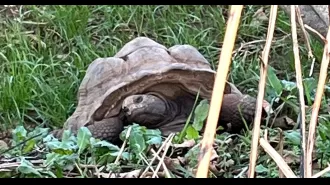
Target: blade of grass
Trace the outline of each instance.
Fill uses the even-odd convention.
[[[264,98],[266,80],[267,74],[268,62],[269,54],[274,32],[276,20],[278,6],[276,5],[272,5],[271,7],[270,14],[269,23],[266,42],[265,47],[262,54],[262,61],[260,71],[260,79],[259,83],[257,101],[254,121],[254,125],[251,146],[250,162],[249,167],[250,167],[249,172],[249,178],[253,178],[254,177],[256,161],[257,159],[257,155],[258,143],[260,135],[260,126],[262,110],[262,106]]]
[[[219,117],[221,107],[223,98],[224,89],[229,68],[231,63],[231,59],[238,28],[243,7],[243,5],[233,5],[230,9],[230,14],[225,34],[224,42],[219,62],[214,84],[207,121],[206,127],[204,133],[202,144],[199,156],[199,164],[196,175],[197,178],[206,178],[208,173],[209,165],[214,138],[216,131],[217,124]]]
[[[312,154],[315,141],[315,134],[317,122],[318,114],[320,106],[326,80],[327,76],[328,69],[329,63],[329,50],[328,46],[330,39],[330,28],[329,26],[324,49],[323,55],[322,59],[321,66],[316,94],[312,112],[311,119],[309,127],[309,130],[307,144],[307,149],[306,153],[307,157],[307,166],[306,171],[307,169],[306,177],[308,178],[312,177]]]
[[[297,36],[297,31],[296,18],[295,14],[296,14],[295,10],[300,8],[295,7],[295,5],[291,5],[291,23],[292,35],[293,49],[295,65],[296,75],[296,79],[297,87],[299,95],[300,109],[299,117],[298,121],[298,125],[300,125],[301,141],[301,152],[300,175],[303,179],[306,175],[306,159],[305,155],[306,151],[306,144],[305,123],[305,109],[304,92],[302,78],[301,65],[299,53],[299,48]]]
[[[189,115],[187,119],[184,127],[179,135],[178,143],[179,143],[183,142],[184,136],[185,138],[187,128],[188,128],[190,121],[195,110],[199,97],[199,95],[200,91],[198,91],[197,95],[196,95],[194,104],[190,114]]]

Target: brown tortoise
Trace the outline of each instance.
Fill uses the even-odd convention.
[[[111,141],[115,140],[123,129],[123,126],[132,123],[136,123],[152,129],[157,128],[165,135],[174,132],[179,132],[183,128],[187,118],[192,110],[195,99],[198,92],[200,99],[206,99],[210,100],[212,92],[215,75],[215,71],[211,69],[209,62],[199,53],[197,49],[190,45],[178,45],[168,48],[146,37],[138,37],[129,42],[113,57],[97,59],[90,64],[81,83],[78,94],[78,105],[72,116],[68,118],[62,130],[57,130],[53,132],[55,136],[59,137],[64,129],[70,129],[75,133],[81,126],[86,126],[91,132],[94,137]],[[231,123],[233,132],[243,128],[243,124],[240,112],[238,107],[240,107],[242,115],[247,122],[251,122],[254,116],[256,99],[247,95],[243,95],[232,83],[227,83],[226,85],[219,123],[224,126],[228,123]]]

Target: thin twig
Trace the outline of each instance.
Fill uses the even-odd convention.
[[[260,138],[260,145],[264,150],[275,162],[287,178],[297,178],[293,171],[291,169],[284,160],[276,151],[264,138]]]
[[[322,97],[327,76],[328,69],[329,63],[329,51],[328,44],[330,40],[330,25],[328,28],[327,39],[325,43],[323,55],[321,65],[318,84],[314,103],[309,127],[309,131],[307,145],[307,153],[306,151],[307,159],[307,173],[306,177],[308,178],[312,177],[312,154],[315,141],[315,133],[317,122],[318,114],[321,102]]]
[[[103,178],[137,178],[139,174],[141,171],[141,169],[138,169],[133,171],[121,173],[110,173],[112,174],[104,173],[100,173],[100,176]]]
[[[319,172],[312,176],[312,178],[316,178],[320,177],[326,173],[330,171],[330,166],[328,163],[328,167]]]
[[[114,163],[117,164],[118,164],[124,150],[130,135],[132,128],[132,126],[130,126],[127,131],[124,142],[120,150],[116,159]]]
[[[114,164],[118,165],[120,159],[124,150],[128,140],[131,132],[132,126],[130,126],[127,131],[124,142],[120,150],[114,163]],[[111,175],[112,171],[109,171],[109,178]]]
[[[328,5],[328,24],[330,24],[330,5]]]
[[[257,155],[258,143],[260,135],[260,125],[262,113],[262,107],[264,99],[265,87],[267,74],[268,62],[269,54],[274,31],[275,27],[277,12],[278,5],[273,5],[271,6],[270,15],[268,29],[266,43],[265,42],[265,47],[262,54],[262,61],[260,71],[260,78],[258,90],[259,90],[257,98],[257,101],[254,121],[254,125],[251,145],[251,149],[249,169],[249,178],[253,178],[254,177],[256,161],[257,159]]]
[[[88,168],[86,169],[91,168],[93,168],[95,171],[94,175],[97,175],[97,178],[100,178],[100,170],[98,169],[99,165],[91,165],[79,164],[78,166],[82,168]]]
[[[306,159],[305,155],[306,151],[306,144],[305,123],[305,109],[304,92],[302,80],[301,64],[300,59],[299,52],[299,48],[297,36],[296,15],[295,17],[295,5],[291,5],[291,25],[292,35],[293,49],[295,65],[297,87],[299,95],[300,109],[299,117],[298,121],[298,125],[300,125],[301,141],[301,152],[300,175],[303,179],[306,175]],[[296,9],[300,10],[297,6]],[[300,16],[300,11],[299,13],[297,12]]]
[[[326,40],[326,38],[321,34],[317,31],[311,27],[305,24],[304,23],[304,27],[315,34],[319,36],[322,41],[325,42]]]
[[[174,137],[174,135],[171,135],[171,137],[168,142],[167,142],[162,156],[161,159],[158,164],[156,168],[155,172],[152,176],[153,179],[157,174],[157,173],[159,170],[162,164],[165,166],[164,161],[166,154],[171,144],[172,140]]]
[[[41,133],[39,134],[38,134],[26,139],[19,143],[14,146],[11,147],[1,152],[0,151],[0,156],[3,154],[8,152],[20,146],[20,145],[24,145],[25,144],[29,141],[40,136],[44,134],[45,133]]]
[[[295,6],[296,15],[297,15],[298,22],[303,32],[304,40],[306,45],[308,49],[308,57],[310,58],[314,58],[310,44],[309,38],[310,40],[308,33],[307,35],[307,31],[305,29],[301,15],[300,8],[299,9],[298,5],[292,5],[290,6]],[[292,12],[292,9],[291,10]]]
[[[246,167],[244,167],[240,173],[236,176],[233,177],[235,178],[239,178],[248,170],[248,166]]]
[[[145,156],[144,158],[144,155],[142,155],[141,153],[139,154],[142,160],[149,166],[150,166],[150,168],[153,174],[154,173],[156,172],[154,168],[153,169],[152,165],[150,165],[150,162],[149,164]],[[143,178],[145,176],[140,176],[140,178]],[[158,176],[155,177],[160,178]]]
[[[242,5],[232,5],[230,9],[230,15],[227,24],[223,46],[221,53],[216,75],[214,83],[213,89],[207,121],[206,127],[204,133],[201,149],[199,155],[199,163],[196,175],[197,178],[206,178],[208,173],[209,166],[213,145],[218,120],[220,113],[225,85],[228,72],[231,63],[232,53],[234,46],[241,14],[243,7]]]
[[[163,169],[167,178],[171,178],[171,176],[168,169],[165,164],[166,163],[162,162]],[[161,161],[161,158],[157,155],[156,154],[156,153],[152,148],[151,151],[154,155],[156,155],[158,160]]]
[[[82,176],[80,177],[85,177],[85,176],[78,163],[75,162],[75,165],[78,170],[80,175]]]
[[[166,145],[167,142],[172,138],[174,134],[170,134],[162,144],[160,148],[158,150],[156,154],[152,159],[150,163],[141,175],[142,177],[146,174],[153,163],[156,159],[159,154]]]
[[[306,30],[305,29],[301,15],[300,8],[299,9],[298,5],[295,5],[296,14],[297,16],[298,22],[303,32],[305,44],[307,45],[308,51],[308,58],[312,60],[312,62],[310,70],[309,76],[312,76],[313,71],[315,63],[315,58],[312,52],[312,50],[310,44],[310,39],[308,34]]]
[[[310,70],[309,77],[311,77],[313,73],[315,64],[315,57],[313,57],[312,60],[312,62]]]
[[[9,162],[2,164],[0,164],[0,169],[13,169],[21,165],[21,162],[14,162],[8,163]],[[46,166],[43,166],[44,160],[39,160],[40,159],[36,160],[30,160],[28,161],[34,165],[38,164],[42,164],[41,165],[40,167],[44,168]]]

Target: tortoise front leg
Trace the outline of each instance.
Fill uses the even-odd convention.
[[[256,99],[248,95],[228,94],[224,94],[222,105],[220,117],[218,123],[226,128],[228,123],[231,125],[231,128],[227,131],[236,133],[240,131],[241,129],[245,128],[243,119],[245,120],[247,124],[249,124],[253,122],[255,112],[256,108]]]
[[[94,124],[87,126],[91,133],[93,138],[104,140],[111,142],[116,142],[119,138],[120,133],[122,132],[124,128],[122,120],[121,120],[117,117],[114,117],[110,118],[106,118],[100,121],[95,121]],[[55,138],[61,139],[63,134],[64,129],[58,129],[51,132]],[[78,133],[76,132],[78,131],[73,131],[74,134]]]
[[[98,139],[110,141],[108,142],[116,142],[119,138],[120,133],[122,132],[124,128],[123,123],[124,122],[117,117],[113,117],[111,118],[106,118],[100,121],[95,121],[94,124],[90,125],[87,127],[90,131],[91,132],[93,137]]]

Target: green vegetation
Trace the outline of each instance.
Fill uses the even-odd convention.
[[[197,48],[211,63],[214,69],[216,68],[224,35],[227,17],[228,6],[24,6],[11,12],[8,8],[0,7],[0,130],[14,129],[12,133],[11,151],[0,147],[0,167],[9,171],[0,172],[0,177],[43,177],[87,177],[100,176],[107,177],[109,171],[120,172],[121,176],[141,175],[153,157],[152,150],[157,151],[163,140],[158,130],[149,130],[135,124],[122,133],[122,141],[129,129],[131,135],[123,152],[120,147],[107,142],[94,139],[86,128],[81,128],[77,137],[66,131],[61,142],[46,133],[51,128],[60,127],[73,112],[77,102],[77,91],[88,65],[97,58],[113,56],[125,43],[138,36],[147,36],[166,46],[177,44],[190,44]],[[279,114],[288,116],[296,122],[299,107],[297,90],[295,86],[295,74],[289,17],[279,10],[270,58],[270,66],[266,95],[266,100],[272,103],[275,109],[280,109]],[[243,92],[256,96],[258,87],[260,56],[265,43],[268,23],[269,7],[264,7],[264,11],[255,14],[261,6],[245,6],[236,42],[235,51],[228,80],[234,83]],[[174,176],[191,177],[196,167],[197,144],[201,138],[199,132],[208,107],[204,101],[194,109],[199,117],[192,119],[193,124],[172,140],[176,145],[169,150],[164,160],[168,170],[158,176]],[[241,135],[230,136],[226,133],[217,136],[215,149],[216,159],[211,165],[210,177],[245,177],[249,157],[251,134],[246,132]],[[307,124],[309,120],[311,107],[316,89],[319,66],[323,51],[323,45],[313,38],[311,43],[316,60],[313,76],[308,76],[311,62],[307,57],[307,50],[304,44],[303,37],[299,37],[300,50],[306,98],[306,104],[310,107],[307,112]],[[321,106],[316,147],[315,163],[324,168],[330,158],[330,125],[327,101],[327,92]],[[289,165],[295,169],[298,175],[300,142],[299,130],[284,131],[284,156]],[[268,155],[261,151],[258,160],[257,177],[278,177],[278,169]],[[276,147],[279,139],[278,129],[268,129],[270,143]],[[6,160],[13,166],[3,165]],[[157,161],[153,165],[153,170],[157,169]],[[31,129],[31,125],[37,125],[36,129]],[[182,136],[186,140],[182,143]]]

